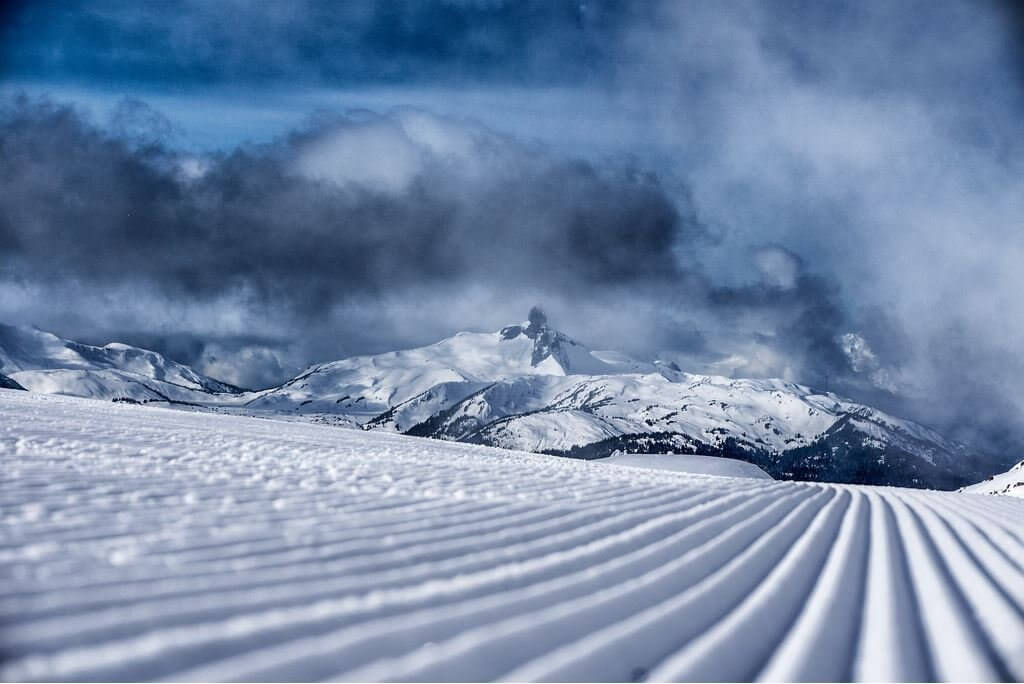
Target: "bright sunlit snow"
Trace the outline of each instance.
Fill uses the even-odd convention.
[[[282,679],[489,680],[772,679],[1021,680],[1024,668],[1024,501],[1006,497],[709,476],[558,458],[388,434],[0,390],[0,636],[3,680],[278,680]]]

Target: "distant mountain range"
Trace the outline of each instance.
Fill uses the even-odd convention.
[[[776,478],[952,489],[976,482],[1010,465],[1007,461],[971,451],[928,428],[837,396],[781,380],[732,378],[690,374],[670,363],[637,361],[619,353],[595,351],[551,327],[536,309],[527,321],[490,333],[462,333],[425,347],[317,364],[278,387],[252,392],[213,379],[151,351],[120,344],[85,345],[33,329],[0,326],[0,386],[20,386],[31,391],[82,396],[118,401],[187,403],[224,411],[285,417],[580,458],[600,458],[616,453],[684,453],[731,457],[753,463]]]
[[[200,374],[189,367],[169,360],[159,353],[115,342],[101,347],[64,339],[50,333],[34,329],[0,325],[0,371],[7,380],[34,392],[142,402],[161,401],[188,403],[205,403],[213,395],[239,395],[244,390]]]

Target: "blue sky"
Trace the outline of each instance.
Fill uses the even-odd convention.
[[[11,180],[0,198],[0,318],[98,342],[118,338],[150,345],[242,384],[269,384],[312,362],[429,342],[461,329],[497,329],[540,302],[556,325],[594,345],[674,359],[694,371],[780,377],[831,387],[967,434],[974,405],[986,403],[985,438],[1020,422],[1024,369],[1016,350],[1024,331],[1022,135],[1024,104],[1019,17],[1008,4],[976,2],[527,2],[432,0],[420,2],[15,2],[0,14],[1,171]]]

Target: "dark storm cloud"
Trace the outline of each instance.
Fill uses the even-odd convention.
[[[770,337],[761,336],[760,341],[777,348],[804,371],[804,381],[823,386],[827,375],[840,379],[851,370],[849,361],[840,344],[840,336],[849,324],[848,317],[842,307],[838,285],[821,276],[807,273],[800,264],[791,283],[784,287],[770,280],[739,287],[720,286],[709,291],[709,304],[723,318],[747,315],[765,317],[771,323],[768,327],[774,334]]]
[[[698,334],[690,315],[729,321],[733,330],[749,331],[750,321],[774,333],[766,345],[787,348],[793,363],[808,373],[825,364],[837,368],[835,338],[843,321],[834,284],[809,274],[796,256],[775,245],[758,251],[759,283],[741,287],[717,285],[695,254],[710,238],[685,190],[669,193],[658,176],[627,163],[595,163],[563,159],[480,126],[404,109],[386,117],[366,112],[316,116],[306,128],[272,144],[246,147],[219,156],[195,160],[164,145],[168,122],[138,102],[125,102],[106,128],[91,124],[69,107],[22,98],[5,105],[0,116],[0,244],[4,244],[1,276],[11,284],[75,284],[69,301],[53,303],[44,322],[95,341],[113,335],[165,351],[185,362],[213,363],[207,343],[220,345],[221,370],[232,352],[298,345],[296,364],[426,342],[464,327],[501,325],[522,317],[528,298],[550,301],[569,330],[644,355],[663,347],[705,352],[718,343],[718,329]],[[148,323],[125,313],[150,297],[153,311],[188,309],[178,329],[146,330]],[[263,358],[271,367],[225,378],[243,384],[269,384],[289,371],[276,357]],[[594,308],[618,314],[612,335],[604,331]]]
[[[30,320],[82,336],[126,333],[133,341],[173,352],[172,357],[193,362],[206,352],[195,341],[211,328],[188,312],[183,330],[165,330],[158,337],[123,312],[148,297],[196,309],[205,302],[208,318],[243,321],[214,335],[227,350],[239,348],[246,334],[288,345],[305,338],[304,362],[395,346],[395,335],[422,343],[474,322],[444,320],[423,331],[396,330],[384,321],[394,313],[380,301],[389,297],[433,298],[422,309],[457,311],[446,299],[483,291],[503,324],[523,314],[502,299],[529,290],[594,300],[604,289],[638,286],[660,289],[679,286],[685,277],[672,248],[702,239],[703,230],[691,207],[669,198],[655,177],[624,165],[599,168],[585,162],[560,159],[479,127],[408,110],[388,117],[363,112],[344,117],[323,115],[303,130],[270,145],[246,147],[218,157],[195,159],[175,153],[161,142],[167,121],[136,102],[119,107],[108,130],[90,123],[69,107],[22,98],[6,104],[0,114],[0,275],[6,282],[42,286],[74,283],[73,292],[55,297]],[[250,373],[247,381],[269,385],[270,375]]]
[[[6,28],[0,36],[0,54],[9,74],[45,77],[84,77],[112,82],[163,80],[175,84],[264,82],[284,78],[337,85],[367,82],[411,82],[429,79],[475,80],[488,77],[568,83],[607,65],[610,55],[606,49],[627,14],[625,3],[611,2],[588,4],[564,0],[491,1],[409,0],[363,3],[298,0],[283,2],[176,0],[172,2],[132,2],[128,0],[47,0],[17,3],[7,13]]]
[[[1010,55],[1017,70],[1017,77],[1022,87],[1024,87],[1024,4],[1018,0],[996,0],[997,7],[1002,11],[1006,24],[1006,29],[1010,36]]]
[[[188,162],[141,133],[119,138],[87,123],[67,107],[21,100],[5,107],[0,118],[0,206],[4,206],[0,231],[8,269],[33,278],[75,277],[99,283],[141,279],[183,296],[205,297],[243,286],[262,299],[280,301],[315,315],[352,294],[470,279],[496,283],[522,279],[571,291],[585,286],[672,279],[678,270],[670,249],[676,241],[698,239],[701,230],[692,214],[681,214],[652,177],[623,169],[598,169],[587,163],[552,159],[479,129],[463,129],[418,113],[408,113],[415,124],[448,126],[424,135],[455,136],[465,158],[453,160],[410,136],[411,122],[388,117],[334,118],[273,145],[243,149],[201,163],[206,167],[189,175]],[[384,164],[368,184],[350,180],[346,173],[365,174],[374,164]],[[498,162],[486,170],[465,168],[483,153]],[[159,116],[141,116],[162,126]]]

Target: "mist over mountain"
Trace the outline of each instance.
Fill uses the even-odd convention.
[[[150,350],[240,387],[275,388],[313,363],[425,345],[465,329],[495,331],[539,301],[573,338],[698,372],[737,378],[776,378],[832,391],[936,427],[959,442],[1013,453],[1024,445],[1021,281],[1024,109],[1016,15],[999,3],[652,3],[602,2],[294,4],[291,10],[185,1],[154,5],[107,0],[100,3],[12,3],[0,15],[0,319],[102,346],[112,339]]]

